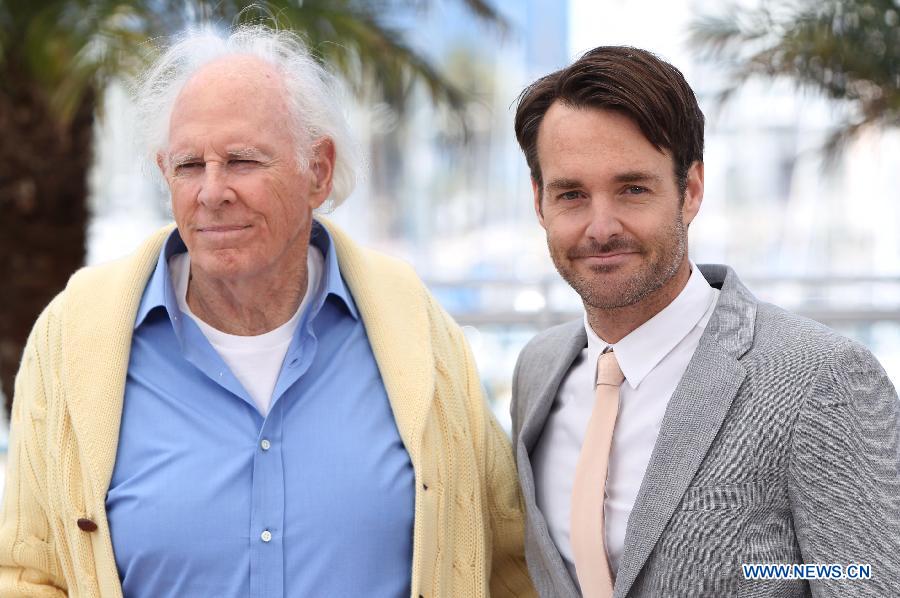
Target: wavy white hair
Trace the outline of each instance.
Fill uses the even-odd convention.
[[[333,187],[327,206],[336,208],[352,191],[356,182],[356,169],[361,159],[358,146],[351,134],[343,113],[337,81],[313,58],[302,39],[293,32],[273,29],[262,25],[242,25],[225,34],[210,27],[187,31],[174,41],[139,79],[135,92],[139,140],[150,163],[155,162],[157,153],[164,151],[168,143],[169,122],[175,100],[186,83],[201,67],[213,61],[230,55],[255,57],[271,65],[282,77],[292,118],[291,126],[298,150],[298,165],[308,168],[309,152],[314,141],[324,136],[332,140],[336,153],[333,177]]]

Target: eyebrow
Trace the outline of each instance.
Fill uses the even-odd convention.
[[[258,160],[266,158],[267,154],[258,148],[250,146],[252,147],[237,148],[227,151],[227,157],[230,159],[253,159]]]
[[[663,181],[659,176],[648,172],[640,171],[631,171],[619,174],[614,177],[614,181],[620,183],[652,182],[652,183],[659,184]]]
[[[576,179],[559,178],[549,181],[546,185],[546,189],[549,191],[567,190],[577,188],[583,186],[581,182]]]
[[[649,172],[641,171],[628,171],[616,175],[612,178],[614,182],[624,184],[646,182],[660,184],[663,180],[657,175]],[[583,186],[583,184],[579,179],[560,178],[549,181],[546,185],[547,191],[559,191],[575,189]]]
[[[233,149],[226,151],[226,159],[245,160],[249,159],[260,160],[268,159],[268,154],[253,146]],[[170,166],[176,166],[202,160],[201,156],[193,153],[176,154],[170,158]]]
[[[198,160],[199,158],[196,154],[188,153],[183,153],[181,154],[177,154],[170,156],[169,161],[170,168],[176,166],[189,163]]]

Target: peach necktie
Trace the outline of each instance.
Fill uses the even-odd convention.
[[[619,389],[624,377],[613,352],[609,350],[598,358],[594,407],[590,418],[576,469],[571,500],[570,536],[577,576],[584,598],[610,598],[613,594],[613,580],[605,546],[604,499],[611,442],[619,405]]]

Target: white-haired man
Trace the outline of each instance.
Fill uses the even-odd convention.
[[[153,153],[170,190],[176,227],[161,230],[125,260],[79,271],[37,321],[16,380],[9,467],[0,532],[0,592],[1,596],[258,597],[287,596],[514,596],[532,593],[524,564],[521,507],[510,447],[484,404],[472,357],[460,330],[437,305],[408,267],[359,247],[334,226],[312,214],[328,199],[338,204],[353,187],[352,149],[327,76],[292,35],[254,26],[223,37],[208,32],[190,35],[168,50],[146,76],[139,99]]]

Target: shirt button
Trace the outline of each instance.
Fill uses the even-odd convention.
[[[263,439],[260,444],[261,447],[263,451],[267,451],[271,448],[271,444],[269,440],[267,439]]]
[[[262,541],[267,543],[271,541],[272,537],[272,533],[268,530],[264,530],[261,534],[261,537],[260,535]]]

